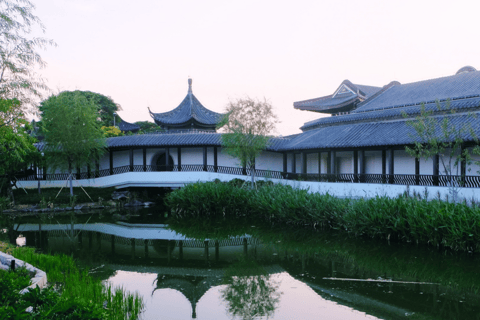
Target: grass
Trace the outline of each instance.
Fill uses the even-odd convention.
[[[461,251],[476,252],[480,251],[480,207],[458,203],[453,203],[437,200],[428,201],[422,198],[405,195],[396,198],[380,197],[368,199],[340,199],[327,194],[309,193],[308,190],[296,189],[289,186],[267,184],[257,190],[239,187],[226,183],[209,182],[188,185],[167,195],[165,202],[170,207],[172,216],[178,219],[193,218],[238,218],[245,217],[257,219],[275,224],[291,225],[316,229],[332,229],[359,236],[390,241],[410,242]]]
[[[3,246],[3,250],[19,259],[27,262],[46,272],[49,283],[51,285],[61,293],[61,301],[55,305],[55,310],[64,312],[73,308],[79,308],[82,310],[90,310],[93,315],[101,315],[101,319],[111,319],[109,320],[126,319],[131,320],[138,319],[143,306],[142,299],[136,294],[131,294],[125,291],[121,288],[112,288],[109,284],[105,284],[91,276],[87,269],[80,269],[77,265],[72,257],[64,255],[51,255],[36,253],[33,248],[23,247],[15,247]]]

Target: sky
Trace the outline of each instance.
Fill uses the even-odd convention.
[[[270,100],[280,121],[276,135],[298,134],[304,122],[320,118],[321,114],[293,109],[293,102],[332,94],[342,81],[347,79],[356,84],[383,86],[394,80],[405,83],[452,75],[460,68],[468,64],[480,70],[480,42],[478,38],[480,1],[406,0],[401,1],[347,0],[342,1],[224,0],[179,0],[175,1],[153,0],[35,0],[35,13],[46,27],[45,38],[53,39],[58,45],[39,52],[48,65],[41,73],[54,93],[66,90],[88,90],[109,96],[121,106],[120,117],[129,122],[152,120],[148,112],[148,107],[155,113],[168,111],[178,106],[187,93],[189,76],[193,79],[193,93],[205,107],[217,112],[223,112],[228,101],[246,96]]]

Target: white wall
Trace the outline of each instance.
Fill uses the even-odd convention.
[[[382,172],[382,152],[380,151],[366,151],[364,155],[366,157],[364,158],[365,164],[365,173],[368,174],[381,174]]]
[[[415,174],[415,158],[407,154],[405,150],[395,150],[394,153],[394,174]]]
[[[283,171],[283,154],[274,152],[264,151],[257,158],[255,162],[255,168],[260,170]]]

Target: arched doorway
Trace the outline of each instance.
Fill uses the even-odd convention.
[[[174,165],[173,159],[171,155],[169,155],[169,166],[166,166],[166,156],[165,152],[161,152],[161,153],[156,154],[152,160],[152,164],[154,167],[154,171],[172,171],[173,169],[173,163]]]

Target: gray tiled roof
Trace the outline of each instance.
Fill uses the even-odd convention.
[[[119,119],[121,120],[118,126],[121,131],[128,132],[136,132],[141,129],[140,128],[138,125],[124,121],[123,119]]]
[[[384,119],[388,119],[403,118],[404,113],[409,116],[413,116],[420,113],[421,108],[421,104],[406,107],[377,110],[369,112],[353,113],[339,116],[325,117],[321,118],[305,123],[300,129],[305,131],[324,126],[330,126],[341,123],[346,123],[372,121]],[[480,107],[480,97],[473,98],[463,99],[450,101],[450,108],[454,110],[460,110]],[[437,110],[436,103],[429,103],[424,105],[427,111],[433,111]],[[441,106],[446,106],[446,101],[440,102]]]
[[[400,85],[395,85],[389,88],[379,95],[370,99],[368,99],[358,105],[356,110],[351,113],[357,113],[383,109],[409,106],[419,104],[423,102],[428,103],[433,102],[436,100],[457,99],[469,97],[478,97],[480,93],[480,71],[472,71],[451,76]]]
[[[187,146],[221,146],[221,133],[165,133],[161,134],[145,134],[129,136],[113,137],[107,139],[107,146],[110,148],[137,147],[164,147]],[[290,140],[286,138],[271,138],[267,150],[274,151],[280,149]]]
[[[172,125],[180,125],[195,121],[203,125],[214,126],[221,120],[224,114],[212,111],[204,107],[194,95],[191,89],[191,79],[189,79],[189,90],[186,96],[179,106],[169,112],[159,113],[154,113],[150,112],[152,117],[158,124],[167,126]]]
[[[330,95],[312,99],[294,102],[294,108],[305,110],[317,111],[330,109],[342,107],[360,100],[360,98],[367,98],[378,92],[381,88],[372,86],[360,85],[351,83],[349,80],[344,80],[337,89],[337,92],[342,86],[346,86],[354,92],[348,92],[335,95],[337,96]]]
[[[379,146],[399,145],[410,144],[416,141],[411,136],[416,134],[411,126],[407,125],[407,120],[399,120],[395,121],[389,121],[358,123],[342,124],[307,131],[285,143],[279,150],[280,151],[331,148],[349,148]],[[452,126],[461,126],[469,124],[479,137],[480,135],[480,123],[478,120],[478,116],[475,118],[467,114],[447,115]],[[467,141],[471,141],[473,138],[467,132],[463,138]],[[443,119],[443,115],[435,119]]]

